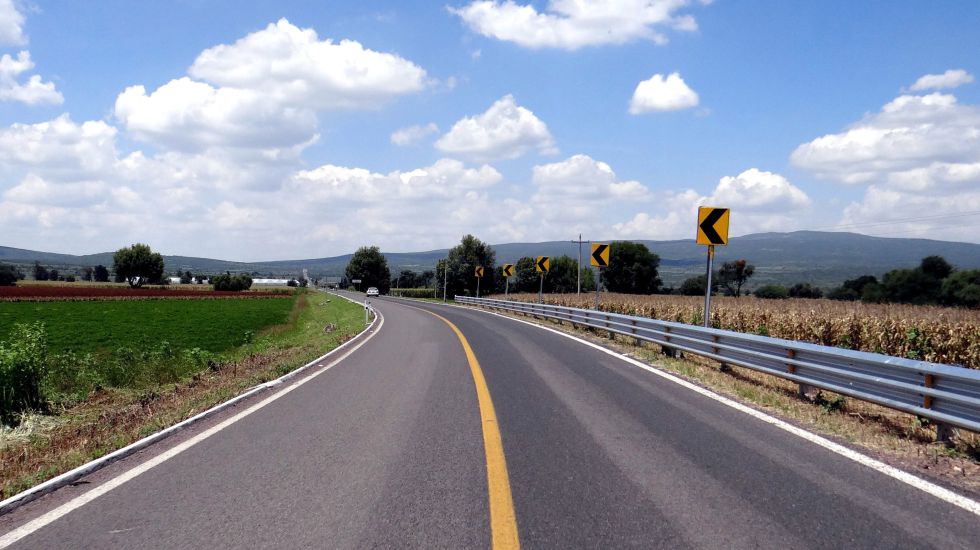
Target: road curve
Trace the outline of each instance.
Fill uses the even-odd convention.
[[[365,548],[485,548],[491,545],[488,475],[480,406],[464,348],[449,324],[424,310],[436,312],[460,329],[480,366],[496,412],[520,544],[526,548],[750,548],[848,547],[853,548],[975,548],[980,536],[979,517],[799,438],[580,343],[522,323],[478,311],[383,298],[374,302],[386,321],[378,334],[344,361],[281,398],[179,454],[14,543],[14,548]],[[0,519],[0,533],[10,531],[87,489],[83,486],[57,492]],[[145,458],[133,457],[113,468],[121,471]],[[93,476],[93,486],[111,475]]]

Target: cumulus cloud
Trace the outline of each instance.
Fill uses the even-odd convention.
[[[17,8],[13,0],[0,0],[0,44],[18,46],[26,43],[26,38],[23,33],[23,26],[25,21],[25,17]]]
[[[262,30],[250,34],[230,45],[219,45],[202,51],[189,70],[190,76],[223,87],[252,90],[272,103],[323,110],[334,109],[376,108],[396,97],[422,90],[426,81],[426,72],[415,64],[394,54],[369,50],[354,40],[342,40],[336,43],[329,39],[320,40],[315,30],[298,28],[284,18]]]
[[[541,154],[553,154],[557,152],[553,138],[545,123],[536,117],[532,111],[518,105],[512,95],[507,95],[494,103],[486,112],[479,115],[464,118],[455,123],[450,131],[436,141],[435,147],[444,153],[480,161],[517,158],[535,149]]]
[[[511,0],[478,0],[458,8],[449,7],[449,11],[460,18],[471,30],[485,36],[531,48],[555,48],[574,50],[584,47],[611,44],[622,44],[638,40],[647,40],[659,44],[667,43],[667,37],[660,29],[668,28],[688,32],[697,30],[696,22],[692,15],[679,13],[689,3],[685,0],[607,0],[586,2],[579,0],[549,0],[546,9],[540,11],[532,4],[519,4]]]
[[[279,155],[311,143],[316,137],[317,119],[314,110],[288,108],[269,100],[256,91],[247,89],[216,87],[184,77],[169,82],[149,94],[142,85],[129,87],[118,96],[115,105],[115,115],[131,134],[138,139],[158,144],[172,150],[192,151],[216,147],[231,147],[266,150],[272,155]]]
[[[846,206],[840,223],[851,226],[885,221],[891,233],[945,239],[975,240],[974,232],[963,224],[943,225],[943,221],[915,222],[924,214],[949,215],[980,210],[980,107],[959,103],[953,95],[938,93],[923,95],[902,95],[884,105],[879,112],[864,118],[840,133],[822,136],[799,146],[790,157],[793,164],[812,173],[819,178],[845,184],[866,186],[864,199]]]
[[[634,115],[652,112],[672,111],[685,109],[697,106],[699,102],[698,94],[687,85],[678,73],[674,72],[665,78],[662,74],[654,74],[650,79],[640,82],[635,90],[630,103],[629,112]]]
[[[722,177],[710,195],[702,195],[692,189],[660,192],[653,202],[660,206],[659,213],[639,212],[631,220],[613,225],[616,235],[626,238],[693,238],[696,231],[697,208],[701,206],[727,207],[736,212],[730,230],[732,235],[747,234],[762,231],[785,231],[797,229],[804,214],[811,204],[810,198],[800,189],[783,176],[776,173],[750,168],[735,176]]]
[[[426,125],[415,125],[397,130],[391,134],[390,142],[398,146],[407,146],[417,144],[430,135],[438,132],[438,126],[434,123],[430,123]]]
[[[5,129],[0,130],[0,166],[8,172],[12,169],[19,169],[42,175],[46,178],[60,180],[95,178],[112,167],[116,160],[115,140],[118,130],[102,121],[89,121],[79,124],[74,123],[66,113],[53,120],[34,124],[16,123]]]
[[[485,189],[498,183],[502,178],[501,174],[487,164],[477,168],[466,168],[460,160],[442,159],[428,167],[407,171],[395,171],[388,174],[375,173],[362,168],[352,168],[330,165],[325,165],[312,170],[299,172],[291,182],[289,188],[313,200],[326,201],[340,199],[363,202],[389,201],[403,199],[418,199],[460,196],[472,191]]]
[[[950,69],[941,74],[929,74],[921,77],[910,87],[910,91],[914,92],[919,91],[945,89],[955,88],[965,84],[971,83],[975,80],[972,75],[961,69]]]
[[[230,45],[219,45],[203,51],[192,64],[188,76],[172,80],[150,93],[143,85],[130,86],[118,96],[115,105],[115,116],[133,137],[181,152],[208,150],[229,156],[244,156],[282,164],[294,163],[304,149],[318,140],[318,112],[325,110],[379,108],[395,97],[421,90],[426,82],[426,71],[394,54],[373,51],[354,41],[321,40],[313,29],[301,29],[282,19],[262,30],[250,34]]]

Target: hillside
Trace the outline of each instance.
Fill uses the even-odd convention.
[[[865,274],[881,275],[891,269],[913,267],[925,256],[940,255],[960,269],[980,269],[980,245],[976,244],[917,239],[872,237],[851,233],[801,231],[789,233],[761,233],[732,238],[728,247],[717,247],[716,263],[742,258],[756,266],[756,274],[751,281],[751,287],[769,283],[792,284],[798,282],[809,282],[825,288],[840,284],[843,280]],[[351,254],[333,257],[249,263],[181,256],[164,256],[168,272],[191,269],[194,273],[242,272],[268,276],[298,276],[305,267],[312,276],[341,276]],[[686,278],[703,273],[706,251],[691,240],[641,241],[661,258],[661,274],[667,286],[676,286]],[[112,253],[79,256],[27,250],[0,246],[0,261],[16,264],[25,269],[37,261],[47,266],[69,271],[82,266],[112,265]],[[498,263],[512,263],[522,256],[558,256],[564,253],[576,258],[579,246],[569,240],[536,243],[509,243],[494,245]],[[439,259],[445,257],[447,249],[419,252],[390,252],[385,254],[393,273],[403,269],[418,271],[433,269]],[[583,262],[587,257],[589,247],[583,246]]]

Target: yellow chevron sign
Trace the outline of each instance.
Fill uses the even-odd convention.
[[[514,264],[503,264],[502,268],[502,272],[504,277],[508,277],[513,276]]]
[[[591,257],[591,265],[597,267],[608,267],[610,251],[608,244],[598,243],[592,243],[591,248],[592,248]]]
[[[537,257],[535,265],[536,271],[540,273],[545,273],[549,272],[550,268],[550,258],[546,256]]]
[[[728,240],[730,210],[726,208],[706,207],[699,207],[698,215],[697,244],[702,245],[728,245]]]
[[[478,265],[475,269],[475,277],[482,278],[484,275],[484,267]]]

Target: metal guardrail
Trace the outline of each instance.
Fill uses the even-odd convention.
[[[684,351],[727,364],[740,366],[786,379],[802,385],[816,387],[926,418],[938,423],[954,426],[980,433],[980,371],[960,367],[768,337],[606,312],[542,304],[456,296],[455,302],[565,321],[655,343],[669,349]]]

